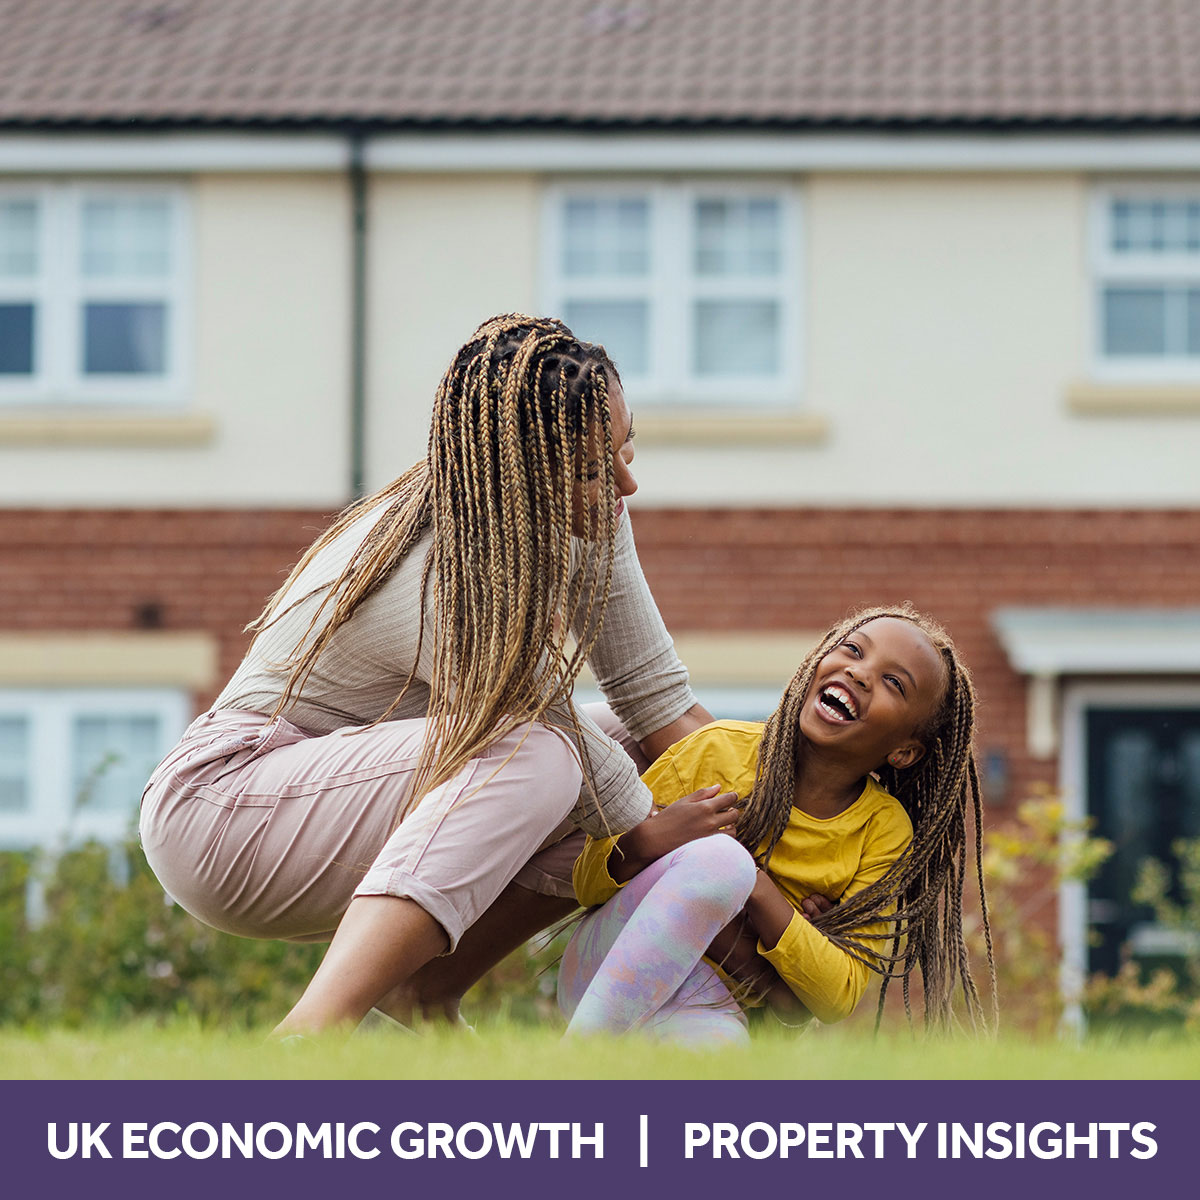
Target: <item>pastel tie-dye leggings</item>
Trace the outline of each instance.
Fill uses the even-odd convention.
[[[567,1035],[616,1034],[637,1030],[663,1040],[695,1046],[749,1042],[745,1016],[727,987],[703,955],[717,933],[744,907],[755,882],[755,865],[749,853],[731,837],[721,834],[687,843],[649,866],[628,882],[616,896],[587,915],[575,929],[560,966],[557,999],[568,1021]]]

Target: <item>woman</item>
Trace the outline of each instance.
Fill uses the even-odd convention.
[[[645,818],[651,802],[631,757],[570,703],[571,685],[587,660],[618,717],[650,756],[710,718],[696,703],[638,565],[623,499],[634,492],[632,422],[615,368],[602,348],[578,341],[559,321],[509,315],[486,321],[458,353],[437,390],[427,457],[382,491],[347,510],[312,546],[256,622],[248,655],[220,696],[158,768],[144,795],[141,827],[146,856],[166,890],[201,921],[246,936],[332,941],[323,963],[277,1033],[308,1033],[357,1023],[372,1007],[399,1004],[418,968],[449,951],[567,817],[586,833],[618,833]],[[535,900],[510,927],[510,940],[541,923],[545,911]]]

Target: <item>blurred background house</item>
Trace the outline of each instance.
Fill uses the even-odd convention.
[[[816,632],[859,604],[910,600],[947,624],[973,667],[982,701],[980,755],[991,818],[1001,822],[1036,785],[1052,786],[1118,848],[1100,877],[1061,891],[1057,927],[1069,971],[1112,970],[1121,947],[1163,949],[1129,894],[1136,861],[1200,830],[1200,14],[1190,0],[555,0],[0,0],[0,846],[127,833],[145,775],[186,723],[209,703],[246,646],[242,630],[331,512],[386,482],[424,452],[431,394],[453,351],[479,321],[498,311],[553,312],[610,349],[620,366],[637,427],[635,528],[650,580],[702,696],[722,715],[765,715]]]

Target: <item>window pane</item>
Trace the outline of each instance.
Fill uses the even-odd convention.
[[[780,266],[781,216],[778,200],[761,199],[703,199],[696,202],[695,271],[701,275],[742,275],[763,276],[777,274]]]
[[[649,374],[649,307],[646,301],[630,300],[626,301],[568,301],[565,307],[564,319],[575,334],[585,340],[602,344],[622,373],[633,377]]]
[[[0,202],[0,277],[13,278],[28,278],[36,275],[38,268],[38,208],[34,200]]]
[[[772,376],[780,370],[780,306],[774,301],[705,301],[696,304],[694,327],[694,369],[698,376]]]
[[[82,274],[88,278],[139,277],[162,278],[169,272],[169,201],[162,197],[134,199],[103,198],[85,201],[82,211]]]
[[[1197,253],[1200,249],[1200,204],[1190,200],[1174,200],[1114,201],[1111,210],[1110,242],[1112,250],[1118,253],[1161,254]]]
[[[135,812],[145,783],[158,761],[161,741],[159,719],[153,716],[118,717],[91,715],[74,718],[72,734],[74,803],[84,811]]]
[[[29,375],[33,374],[34,346],[34,306],[30,303],[0,303],[0,376]]]
[[[1163,288],[1125,288],[1113,287],[1106,289],[1104,299],[1104,352],[1110,355],[1163,355],[1166,351],[1166,294]]]
[[[165,373],[166,337],[166,304],[159,302],[129,303],[114,302],[110,303],[89,303],[84,306],[84,372],[89,375],[108,374],[161,375]]]
[[[25,717],[0,717],[0,813],[12,813],[28,811],[29,805],[30,770],[29,723]]]
[[[634,276],[647,274],[650,264],[650,233],[649,202],[645,199],[633,198],[582,197],[568,199],[564,206],[563,273],[570,277],[607,276]]]
[[[1119,253],[1127,251],[1130,247],[1130,204],[1125,201],[1117,201],[1112,204],[1110,231],[1110,244],[1112,250]]]

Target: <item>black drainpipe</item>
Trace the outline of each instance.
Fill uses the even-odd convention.
[[[365,138],[361,131],[353,130],[349,136],[348,178],[352,209],[351,243],[352,253],[351,267],[350,390],[351,409],[350,486],[352,499],[358,499],[365,495],[366,395],[366,331],[367,209],[367,176],[364,160]]]

